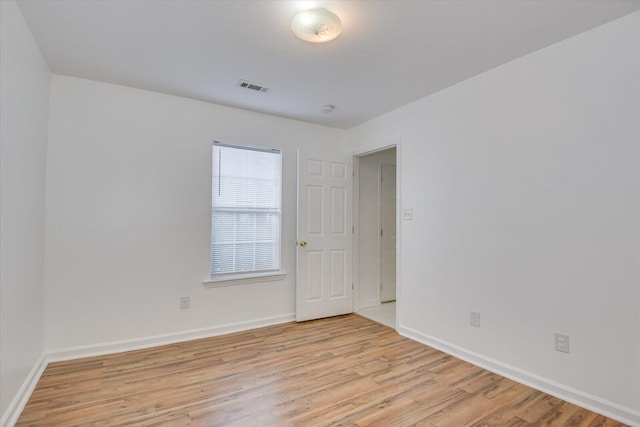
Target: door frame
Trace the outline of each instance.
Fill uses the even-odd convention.
[[[402,248],[401,242],[402,230],[401,224],[402,188],[401,182],[402,170],[401,142],[399,138],[394,142],[368,149],[354,152],[353,157],[353,214],[352,271],[352,279],[354,284],[353,293],[353,301],[354,313],[359,311],[360,278],[359,269],[359,196],[359,164],[360,158],[368,155],[377,153],[392,148],[396,148],[396,263],[396,325],[395,330],[399,329],[401,323],[402,281],[401,282],[402,262],[401,252]]]
[[[384,165],[396,167],[394,179],[397,179],[398,174],[397,171],[397,166],[394,164],[392,165],[388,163],[380,162],[379,167],[379,178],[378,205],[378,227],[382,232],[383,228],[383,215],[382,211],[383,203],[383,185],[382,181]],[[383,303],[383,280],[382,276],[383,268],[383,238],[382,234],[378,238],[378,276],[380,284],[378,294],[378,300],[379,304]],[[396,211],[395,222],[396,230],[396,235],[395,242],[397,251],[397,213],[398,208],[397,195],[397,187],[396,190],[396,201],[395,205]],[[385,301],[387,302],[396,301],[394,300]],[[397,149],[396,151],[396,158],[397,156]]]

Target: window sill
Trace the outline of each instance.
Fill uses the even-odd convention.
[[[213,278],[210,280],[203,281],[203,286],[206,288],[214,288],[245,284],[272,281],[278,281],[284,279],[286,276],[286,272],[282,271],[272,271],[274,272],[260,273],[254,273],[231,275],[217,278]]]

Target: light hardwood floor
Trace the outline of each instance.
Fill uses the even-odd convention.
[[[154,426],[325,426],[329,425],[428,426],[622,426],[616,422],[494,374],[402,337],[391,329],[356,315],[350,315],[296,324],[290,323],[222,336],[130,352],[49,364],[19,420],[18,426]]]

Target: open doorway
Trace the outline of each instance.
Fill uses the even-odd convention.
[[[396,215],[397,209],[396,200],[396,147],[357,157],[357,208],[356,216],[357,232],[355,261],[358,287],[356,306],[358,313],[373,320],[391,327],[396,328]]]

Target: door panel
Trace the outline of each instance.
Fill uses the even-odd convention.
[[[346,215],[346,188],[339,188],[331,187],[331,231],[333,235],[344,235],[346,231],[346,224],[347,220]]]
[[[323,191],[323,187],[316,185],[308,185],[307,188],[307,233],[309,235],[317,235],[321,236],[323,231],[323,218],[322,218],[324,210]]]
[[[321,153],[311,153],[298,151],[298,231],[296,289],[296,320],[301,321],[344,314],[352,312],[352,275],[351,271],[352,221],[352,186],[351,157]]]
[[[380,216],[381,226],[380,251],[380,267],[381,289],[380,298],[382,302],[392,301],[396,299],[396,166],[391,164],[381,163],[381,170]]]
[[[322,251],[316,251],[306,250],[303,255],[305,257],[304,264],[307,270],[306,275],[307,288],[306,289],[306,301],[322,301],[322,274],[323,270]]]
[[[331,298],[343,298],[346,294],[346,285],[347,287],[346,278],[347,269],[346,260],[346,251],[342,249],[331,249],[331,263],[330,270],[332,275],[331,278]]]

